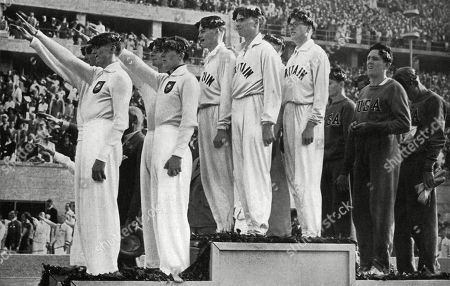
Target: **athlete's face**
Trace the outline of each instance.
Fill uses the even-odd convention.
[[[339,94],[341,90],[341,86],[340,82],[337,81],[333,79],[330,79],[329,82],[329,95],[331,98]]]
[[[162,59],[161,54],[162,56],[162,51],[156,48],[152,48],[154,49],[150,52],[150,59],[152,63],[152,65],[159,69],[163,68],[162,67]]]
[[[293,18],[288,25],[288,29],[290,33],[292,39],[296,44],[305,42],[307,40],[311,30],[311,27],[305,24],[304,23]]]
[[[94,58],[95,65],[104,68],[111,62],[112,54],[112,46],[109,44],[99,47],[92,47],[92,55]]]
[[[237,15],[236,19],[235,20],[235,28],[238,33],[240,37],[247,37],[250,35],[255,33],[259,24],[257,19],[251,17],[247,18],[241,15]]]
[[[199,28],[198,39],[199,43],[202,48],[206,48],[210,49],[216,45],[217,45],[219,36],[219,32],[218,28],[209,29],[201,26]]]
[[[91,52],[90,54],[86,54],[85,57],[86,62],[90,65],[96,65],[96,62],[95,57]]]
[[[372,50],[367,57],[367,74],[369,77],[380,76],[384,75],[385,71],[387,71],[389,67],[389,64],[385,62],[379,54],[379,50]]]
[[[182,62],[182,56],[175,51],[169,50],[168,51],[164,51],[161,55],[162,63],[162,67],[165,71],[169,71],[174,68],[181,64],[179,63]]]

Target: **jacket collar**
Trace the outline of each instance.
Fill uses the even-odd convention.
[[[183,65],[180,65],[167,72],[168,75],[171,76],[180,76],[187,72],[187,65],[185,64],[181,64]]]
[[[263,37],[261,33],[258,33],[254,39],[249,44],[247,47],[243,46],[241,51],[245,53],[248,50],[253,47],[258,45],[262,43],[263,39]]]
[[[310,39],[306,41],[303,45],[299,47],[297,46],[294,52],[295,54],[299,52],[300,51],[306,51],[310,49],[314,44],[314,41],[311,39]]]
[[[120,62],[119,61],[115,61],[117,62],[114,62],[105,67],[104,70],[106,72],[115,72],[121,68],[120,66]]]
[[[220,43],[209,53],[208,54],[205,58],[205,63],[208,63],[215,55],[219,53],[219,51],[223,48],[225,48],[225,44],[222,42]]]

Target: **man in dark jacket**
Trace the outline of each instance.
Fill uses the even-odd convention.
[[[127,220],[130,221],[136,218],[139,214],[141,208],[140,191],[140,180],[139,176],[142,148],[144,140],[144,134],[142,133],[143,115],[141,110],[137,107],[131,106],[129,109],[129,128],[124,132],[124,136],[122,137],[123,151],[123,158],[120,168],[119,185],[118,202],[120,221],[121,225],[124,225]]]
[[[419,251],[418,271],[428,270],[431,274],[435,272],[438,228],[437,219],[436,193],[434,188],[436,184],[436,178],[433,173],[436,168],[437,157],[445,144],[445,121],[447,113],[447,105],[440,96],[424,87],[420,82],[415,70],[409,67],[404,67],[397,70],[394,77],[404,88],[411,103],[410,107],[412,122],[412,126],[417,127],[416,131],[410,138],[406,137],[402,145],[400,155],[397,162],[401,162],[400,174],[395,207],[395,222],[394,245],[396,253],[398,271],[402,273],[415,273],[414,247],[411,238],[412,238]],[[423,191],[424,199],[414,186],[421,184],[422,182],[427,191]]]

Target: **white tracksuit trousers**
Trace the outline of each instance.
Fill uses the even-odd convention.
[[[199,128],[198,134],[200,165],[200,170],[202,183],[207,200],[216,223],[218,232],[227,231],[231,231],[233,223],[234,199],[232,156],[231,145],[224,145],[220,148],[215,148],[213,142],[217,132],[217,126],[219,106],[210,106],[199,110],[198,115]]]
[[[283,118],[286,173],[289,189],[293,197],[297,211],[298,219],[302,229],[302,235],[315,237],[321,235],[321,218],[322,200],[320,186],[323,161],[324,147],[324,127],[323,123],[314,127],[314,141],[308,145],[303,145],[302,140],[302,133],[306,127],[307,121],[312,109],[312,105],[300,105],[292,103],[287,103],[284,110]]]
[[[261,115],[263,110],[263,95],[254,95],[245,97],[241,99],[233,99],[232,106],[232,145],[235,186],[242,206],[248,227],[248,233],[265,234],[268,229],[268,222],[271,211],[271,205],[272,195],[270,171],[272,145],[264,146],[262,135]]]
[[[187,217],[189,198],[189,192],[192,169],[192,156],[189,148],[186,148],[186,153],[182,156],[181,165],[181,171],[177,176],[171,177],[167,174],[168,170],[163,167],[173,154],[177,141],[178,131],[178,127],[170,125],[156,126],[154,133],[150,163],[150,171],[151,175],[150,182],[150,209],[143,209],[144,220],[148,220],[145,216],[150,216],[151,222],[147,228],[144,227],[144,232],[150,232],[145,235],[150,240],[150,244],[145,247],[151,252],[146,254],[146,267],[158,266],[165,274],[179,274],[189,266],[190,260],[190,229]]]
[[[112,149],[105,166],[106,181],[97,182],[92,179],[92,167],[100,150],[111,131],[113,124],[112,120],[96,119],[84,124],[79,130],[75,167],[75,195],[77,220],[74,241],[74,247],[71,254],[71,264],[80,265],[86,265],[88,273],[95,275],[118,271],[117,260],[120,249],[120,225],[117,201],[119,177],[119,168],[122,158],[122,145],[119,140]]]
[[[154,233],[153,217],[155,213],[151,203],[151,167],[153,146],[154,132],[149,130],[145,137],[141,156],[140,175],[141,197],[142,218],[144,246],[145,254],[145,263],[144,267],[151,268],[159,268],[159,259],[157,253],[156,241]]]

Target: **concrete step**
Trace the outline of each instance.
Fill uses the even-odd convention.
[[[42,271],[42,264],[46,264],[62,266],[69,266],[69,262],[70,260],[69,255],[46,255],[24,254],[10,254],[12,255],[5,256],[2,263],[0,263],[0,278],[11,278],[16,277],[25,278],[29,277],[32,278],[37,277],[41,277]]]
[[[18,277],[10,278],[2,278],[4,277],[0,278],[0,286],[37,286],[39,283],[41,278],[39,277],[29,278],[31,277],[23,278]]]

